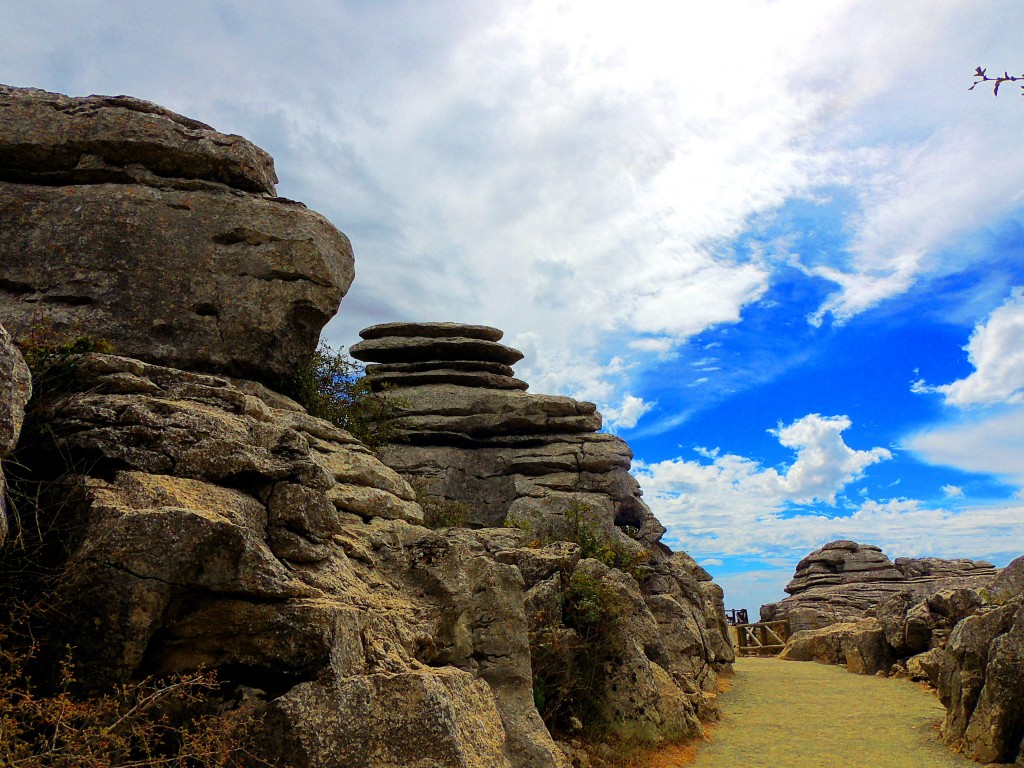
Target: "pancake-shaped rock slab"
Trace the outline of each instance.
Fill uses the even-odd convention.
[[[274,194],[277,178],[271,156],[240,136],[222,134],[211,127],[144,100],[126,96],[105,96],[71,97],[38,89],[0,85],[0,178],[9,181],[45,184],[146,183],[155,186],[184,186],[184,180],[213,182],[248,192]]]
[[[481,372],[510,377],[514,376],[514,370],[509,366],[500,363],[466,360],[461,361],[451,360],[427,361],[412,363],[376,363],[365,365],[366,376],[374,377],[378,375],[393,373],[408,373],[430,371],[441,369],[456,371]]]
[[[423,337],[386,337],[362,341],[352,346],[349,351],[353,358],[367,362],[389,363],[477,359],[483,361],[512,365],[524,357],[523,352],[501,344],[481,339],[458,337],[443,338]]]
[[[500,341],[503,336],[502,330],[489,326],[466,324],[451,322],[391,322],[366,327],[358,333],[362,339],[376,339],[388,337],[462,338],[478,339],[495,342]]]
[[[442,368],[438,368],[427,371],[400,373],[377,373],[367,378],[374,388],[379,389],[386,386],[399,387],[408,387],[433,384],[454,384],[462,386],[507,390],[527,390],[528,386],[527,382],[515,378],[483,372],[461,371]]]

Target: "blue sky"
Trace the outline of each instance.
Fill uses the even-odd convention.
[[[975,66],[1024,70],[1019,42],[1024,6],[1017,1],[737,0],[730,2],[397,2],[182,0],[177,2],[0,0],[0,81],[74,94],[131,93],[251,139],[276,157],[282,195],[302,200],[351,236],[357,257],[357,281],[324,336],[335,344],[351,345],[360,327],[390,320],[451,320],[496,325],[528,356],[516,369],[534,390],[596,400],[609,428],[630,441],[647,500],[669,529],[667,541],[694,554],[725,586],[729,605],[753,608],[777,597],[801,555],[837,536],[880,545],[890,555],[983,556],[1001,565],[1024,550],[1024,417],[1024,100],[1017,89],[967,92]]]

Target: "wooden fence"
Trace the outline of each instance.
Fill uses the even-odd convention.
[[[789,625],[787,621],[776,621],[759,623],[734,625],[737,653],[741,656],[771,656],[779,654],[783,649],[789,637]]]

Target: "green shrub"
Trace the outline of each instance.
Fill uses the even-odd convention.
[[[506,516],[505,527],[516,528],[532,535],[530,546],[542,547],[558,541],[574,542],[581,547],[581,558],[596,559],[605,565],[628,573],[641,582],[649,575],[645,567],[651,556],[650,550],[636,550],[621,542],[600,527],[592,518],[593,506],[580,498],[573,498],[563,512],[561,523],[544,522],[536,525],[522,516],[512,515]],[[625,527],[624,533],[639,533],[636,527]]]
[[[399,402],[372,389],[363,372],[363,367],[354,361],[341,349],[336,350],[322,342],[310,357],[283,386],[284,393],[296,400],[312,415],[330,422],[347,431],[374,451],[387,443],[398,441],[399,435],[393,421],[398,412]]]
[[[465,527],[470,519],[471,509],[469,505],[463,502],[452,500],[442,496],[432,495],[421,496],[417,493],[417,500],[424,512],[424,522],[427,527],[438,528]]]
[[[562,608],[561,623],[546,624],[533,628],[529,634],[534,701],[546,725],[556,734],[569,732],[574,718],[591,731],[598,731],[604,723],[596,705],[601,699],[606,677],[605,669],[613,653],[611,645],[612,630],[620,622],[624,609],[623,602],[615,588],[598,578],[576,569],[560,593]]]

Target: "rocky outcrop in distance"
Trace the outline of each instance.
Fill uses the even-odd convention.
[[[830,543],[811,553],[797,564],[794,577],[784,589],[790,596],[779,602],[760,606],[761,621],[788,620],[792,632],[859,620],[891,595],[906,592],[919,599],[944,589],[979,588],[990,582],[997,572],[991,563],[966,559],[914,558],[899,558],[892,562],[878,547],[840,539]]]
[[[276,175],[271,157],[240,136],[227,135],[149,102],[123,96],[74,98],[39,90],[0,86],[0,259],[0,295],[5,326],[17,340],[32,336],[44,320],[51,327],[108,339],[121,354],[160,364],[280,383],[315,349],[322,326],[334,315],[354,276],[350,241],[322,217],[301,204],[275,196]]]
[[[1024,557],[1020,557],[980,587],[943,588],[921,599],[914,590],[893,591],[872,609],[872,616],[796,632],[789,640],[780,658],[845,665],[853,673],[903,676],[932,685],[947,711],[940,730],[944,742],[977,762],[1007,765],[1024,759],[1021,740],[1024,735]]]
[[[341,428],[313,416],[273,387],[309,353],[352,279],[352,255],[346,237],[300,205],[274,197],[272,161],[255,146],[149,103],[125,97],[69,97],[3,86],[0,93],[0,321],[22,345],[86,336],[110,341],[112,349],[62,357],[58,385],[37,394],[17,447],[44,531],[54,532],[45,584],[15,573],[19,597],[44,594],[47,610],[33,619],[43,655],[55,661],[68,643],[75,649],[77,685],[90,689],[205,667],[218,672],[220,707],[252,706],[257,724],[246,737],[253,754],[291,768],[567,768],[581,744],[556,743],[538,709],[538,636],[551,640],[550,669],[590,659],[592,721],[652,744],[700,730],[700,720],[715,717],[716,678],[731,662],[719,586],[691,559],[660,544],[663,529],[641,500],[623,441],[597,432],[602,420],[592,404],[527,393],[508,367],[522,355],[500,344],[501,332],[481,326],[388,324],[367,337],[367,348],[380,359],[369,375],[401,395],[407,444],[387,447],[383,461]],[[0,388],[0,455],[12,447],[29,389],[20,357],[0,331],[0,364],[11,377]],[[465,525],[428,528],[421,499],[466,505]],[[580,611],[604,605],[604,615],[567,617],[575,599]],[[412,472],[406,451],[435,475]],[[594,619],[606,631],[599,637],[581,628]],[[428,482],[415,490],[406,478]]]

